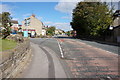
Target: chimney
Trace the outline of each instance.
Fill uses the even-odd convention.
[[[33,17],[36,17],[34,16],[36,15],[32,14]]]

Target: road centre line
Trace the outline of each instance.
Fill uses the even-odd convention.
[[[59,41],[56,39],[58,43],[59,49],[61,54],[61,58],[64,58],[64,54],[61,46]]]

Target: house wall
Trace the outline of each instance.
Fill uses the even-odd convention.
[[[62,34],[64,32],[62,30],[58,29],[56,29],[55,32],[55,34]]]
[[[37,35],[43,34],[42,33],[42,29],[43,25],[42,22],[41,22],[36,18],[32,16],[29,18],[31,18],[30,23],[30,28],[34,28],[36,31]]]
[[[42,31],[42,35],[45,36],[46,36],[46,30],[44,28]]]
[[[38,20],[38,19],[33,16],[31,16],[30,19],[30,23],[26,28],[25,23],[25,21],[22,21],[22,29],[27,29],[25,28],[30,29],[35,29],[37,35],[43,34],[42,33],[42,28],[43,26],[42,22]]]
[[[11,28],[14,30],[18,31],[18,27],[19,28],[18,24],[15,24],[13,22]]]
[[[116,42],[120,42],[120,27],[119,27],[115,29],[114,30],[114,38]]]

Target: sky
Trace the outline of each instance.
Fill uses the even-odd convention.
[[[8,1],[0,3],[0,12],[4,12],[6,11],[10,12],[13,19],[14,20],[18,20],[20,25],[21,23],[25,18],[29,17],[33,14],[35,14],[37,19],[38,19],[43,22],[44,25],[47,26],[56,26],[57,29],[61,29],[65,31],[73,30],[72,29],[70,25],[71,20],[72,22],[72,11],[75,7],[77,3],[77,1],[73,2],[63,2],[63,0],[59,1],[53,2],[6,2]]]

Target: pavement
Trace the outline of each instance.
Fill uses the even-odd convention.
[[[62,66],[61,65],[60,61],[59,63],[59,59],[56,55],[55,52],[47,47],[44,47],[37,44],[31,43],[31,45],[33,49],[33,58],[28,68],[25,70],[23,75],[22,78],[67,78]]]

